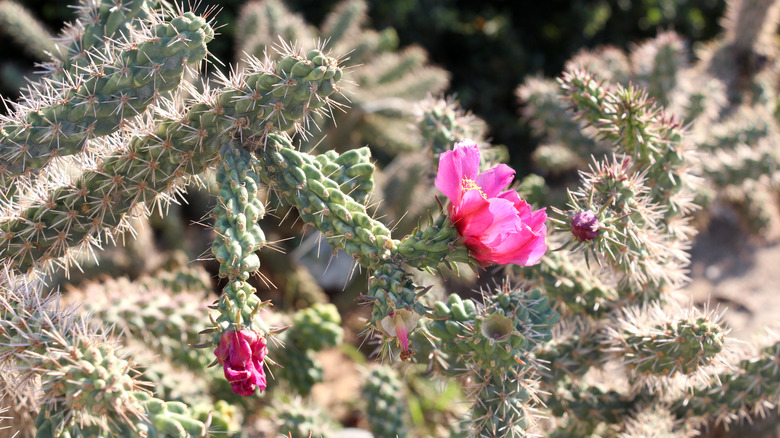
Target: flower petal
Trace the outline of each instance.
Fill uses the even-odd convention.
[[[445,152],[441,154],[437,176],[435,180],[435,186],[443,193],[454,203],[459,203],[462,190],[462,182],[464,178],[474,180],[478,176],[480,156],[477,144],[469,140],[465,140],[456,144],[454,150]]]
[[[504,164],[501,164],[496,167],[485,171],[479,174],[476,178],[475,183],[481,188],[483,193],[489,198],[496,197],[506,186],[512,182],[516,171]]]

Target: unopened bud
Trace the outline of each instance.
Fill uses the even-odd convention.
[[[581,241],[589,241],[598,237],[599,231],[599,222],[594,212],[587,210],[573,216],[571,220],[571,230],[575,237],[576,237]]]

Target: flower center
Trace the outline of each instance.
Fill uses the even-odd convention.
[[[477,190],[485,200],[487,197],[483,191],[482,193],[481,187],[477,185],[475,181],[471,179],[464,177],[462,179],[461,185],[463,190],[466,191]]]

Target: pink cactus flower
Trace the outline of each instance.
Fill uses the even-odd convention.
[[[263,367],[263,361],[267,353],[267,341],[255,332],[250,330],[242,330],[238,331],[228,330],[222,334],[219,346],[215,351],[218,361],[224,368],[225,377],[231,385],[233,392],[243,396],[252,396],[255,392],[255,387],[259,388],[261,392],[266,388],[266,378]]]
[[[438,172],[435,182],[436,187],[450,199],[449,214],[465,244],[476,259],[485,267],[493,263],[528,266],[536,264],[546,251],[546,209],[534,211],[514,190],[501,191],[513,180],[515,171],[503,163],[492,169],[479,173],[480,154],[478,145],[473,140],[465,140],[456,144],[453,150],[441,154]]]

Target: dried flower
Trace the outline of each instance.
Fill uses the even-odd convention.
[[[590,210],[588,210],[575,214],[571,219],[571,230],[575,237],[576,237],[581,241],[587,241],[592,240],[598,237],[600,224],[594,212]]]
[[[484,266],[494,263],[529,266],[535,264],[546,251],[546,217],[545,209],[535,211],[513,190],[501,191],[513,180],[515,171],[503,163],[492,169],[479,173],[480,154],[478,145],[471,140],[465,140],[456,144],[454,150],[443,153],[440,158],[438,173],[435,182],[436,187],[450,199],[449,213],[452,220],[473,256]]]
[[[267,353],[267,341],[255,332],[250,330],[242,330],[238,331],[228,330],[222,334],[219,346],[215,351],[218,361],[224,368],[225,377],[231,385],[233,392],[243,396],[252,396],[255,392],[255,386],[259,387],[261,393],[266,387],[266,378],[263,367],[263,361]]]
[[[380,322],[381,328],[388,336],[397,337],[402,349],[401,357],[403,361],[411,358],[413,352],[410,348],[410,344],[408,338],[409,334],[416,326],[421,316],[409,309],[399,309],[392,312]]]

